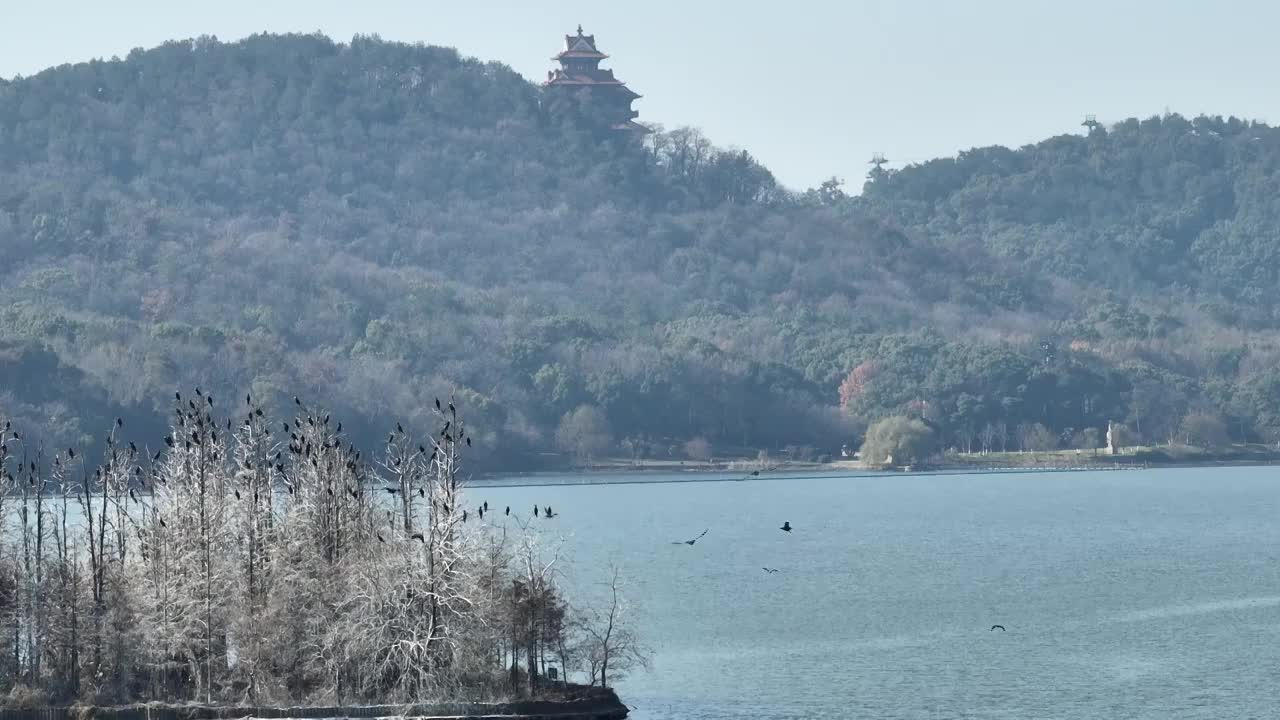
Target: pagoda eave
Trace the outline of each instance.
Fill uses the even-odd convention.
[[[653,132],[651,129],[641,124],[629,120],[629,121],[611,126],[611,129],[618,130],[622,130],[634,132],[641,134],[648,134]]]
[[[559,61],[563,59],[593,59],[602,60],[607,59],[611,56],[598,52],[576,51],[563,51],[552,57],[550,59],[555,61]]]

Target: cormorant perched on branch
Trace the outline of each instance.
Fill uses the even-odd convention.
[[[302,404],[299,398],[300,397],[294,396],[294,401],[297,406],[301,406]]]
[[[376,533],[377,537],[380,543],[384,543],[384,545],[386,541],[380,533]]]
[[[129,444],[130,452],[133,454],[137,454],[137,449],[135,443],[131,441],[127,444]]]
[[[452,417],[456,417],[456,409],[453,402],[451,401],[447,404]]]
[[[533,514],[536,518],[537,517],[539,516],[540,509],[536,504],[533,509]]]
[[[116,419],[116,423],[117,427],[121,427],[123,426],[123,422],[122,418],[118,417]]]
[[[441,403],[438,397],[436,398],[435,399],[435,404],[437,411],[441,411],[442,409]]]
[[[510,507],[508,506],[506,506],[505,513],[506,517],[510,515]]]
[[[174,442],[172,436],[166,435],[164,438],[166,445],[173,448]],[[74,457],[74,454],[71,455]]]
[[[396,428],[398,433],[399,433],[403,434],[403,430],[402,426],[398,421]]]

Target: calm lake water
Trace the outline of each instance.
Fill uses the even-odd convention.
[[[1280,469],[1243,468],[1071,473],[797,479],[469,489],[472,499],[528,514],[535,501],[562,514],[551,521],[565,538],[565,583],[580,592],[599,593],[609,559],[620,563],[644,638],[654,651],[654,666],[616,684],[636,720],[758,720],[824,718],[1273,718],[1280,697]],[[669,544],[705,530],[710,532],[693,547]],[[785,519],[796,528],[790,535],[777,530]]]

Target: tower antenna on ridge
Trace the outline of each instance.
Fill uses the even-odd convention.
[[[1095,114],[1087,114],[1084,121],[1081,125],[1088,128],[1090,134],[1100,127],[1101,127],[1101,123],[1098,122]]]
[[[879,152],[874,152],[869,163],[877,170],[881,169],[881,166],[889,162],[883,153]]]

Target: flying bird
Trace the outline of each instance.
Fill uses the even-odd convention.
[[[784,521],[784,523],[779,529],[785,532],[791,532],[792,528],[789,521]]]
[[[674,541],[670,544],[683,544],[687,545],[692,546],[700,539],[708,533],[709,528],[702,531],[704,532],[692,539],[683,541]]]
[[[556,517],[552,510],[551,506],[547,506],[544,512],[545,517],[549,519],[549,518]]]
[[[996,624],[991,627],[991,631],[996,631],[994,630],[998,629],[1002,631],[1006,631],[1006,628],[1002,625]]]
[[[773,568],[765,567],[763,567],[762,570],[769,574],[772,574],[778,572],[778,570]]]

